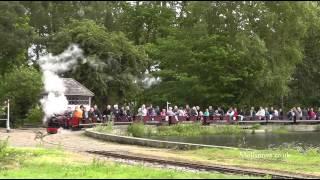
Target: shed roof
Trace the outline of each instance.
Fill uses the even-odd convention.
[[[90,96],[90,97],[94,96],[94,93],[88,89],[80,83],[74,79],[72,78],[62,78],[66,88],[65,95],[71,95],[86,96]]]

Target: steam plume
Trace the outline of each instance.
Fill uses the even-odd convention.
[[[59,73],[65,72],[73,68],[78,64],[78,60],[82,59],[82,50],[76,45],[70,45],[64,52],[54,57],[51,53],[47,55],[40,57],[39,62],[40,67],[43,74],[42,81],[43,79],[45,93],[48,95],[40,100],[42,107],[45,114],[44,121],[49,118],[55,114],[63,113],[67,108],[68,102],[64,94],[66,89],[62,79],[59,77]]]

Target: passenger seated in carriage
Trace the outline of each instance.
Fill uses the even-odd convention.
[[[290,109],[290,110],[287,114],[288,120],[293,120],[295,116],[295,114],[293,110],[294,109]]]
[[[111,121],[111,116],[112,112],[110,104],[109,106],[108,104],[106,108],[103,112],[103,120],[104,122],[109,121]]]
[[[96,118],[97,121],[100,122],[102,121],[102,115],[100,110],[99,110],[97,105],[94,105],[94,111]]]
[[[119,116],[125,116],[126,115],[125,108],[126,107],[121,107],[119,112]]]
[[[66,111],[65,112],[65,116],[69,118],[72,118],[73,116],[73,112],[71,108],[72,107],[68,107]]]
[[[214,110],[212,106],[209,106],[208,113],[209,111],[209,116],[213,116],[214,114]]]
[[[210,114],[209,109],[206,109],[204,113],[203,114],[203,120],[208,121],[206,120],[210,120],[209,119]]]
[[[175,118],[175,120],[179,120],[178,119],[176,115],[173,111],[172,107],[169,107],[169,108],[167,112],[167,116],[170,118]]]
[[[184,109],[183,111],[183,107],[180,107],[177,113],[178,116],[187,116],[186,112],[185,111]]]
[[[191,115],[191,110],[189,105],[187,104],[185,109],[186,113],[186,114],[189,118]]]
[[[174,107],[173,111],[172,109],[173,113],[175,113],[175,115],[179,115],[178,114],[179,109],[178,106],[174,106]]]
[[[238,118],[241,120],[239,121],[243,121],[243,120],[245,116],[244,111],[243,112],[242,108],[238,114]]]
[[[248,114],[250,118],[250,120],[255,120],[256,115],[256,111],[255,111],[254,107],[251,107],[251,108]]]
[[[94,110],[94,108],[90,108],[90,111],[88,113],[88,117],[89,123],[96,123],[97,121],[96,116]]]
[[[198,116],[198,112],[195,106],[193,106],[191,110],[191,116]]]
[[[274,109],[273,114],[273,119],[275,120],[279,120],[279,111],[276,109]]]
[[[115,120],[118,120],[120,115],[120,111],[118,105],[116,104],[113,106],[112,115]]]
[[[152,105],[151,103],[150,105],[147,109],[147,116],[156,116],[156,114],[155,110]]]
[[[155,111],[157,116],[160,116],[160,107],[158,106],[156,106]]]
[[[221,107],[217,107],[219,108],[217,109],[218,111],[219,116],[220,114],[220,120],[224,120],[223,119],[225,112],[224,111]]]
[[[127,116],[128,120],[128,121],[132,121],[132,114],[129,106],[126,106],[125,111],[125,115]]]
[[[88,112],[86,107],[83,107],[83,114],[82,121],[85,123],[87,123],[88,117],[89,119],[89,114],[88,113],[90,112]]]
[[[315,120],[316,118],[316,114],[313,109],[314,108],[310,108],[309,117],[310,120]]]
[[[166,114],[166,109],[162,109],[162,112],[161,110],[160,116],[165,117],[167,113]]]
[[[72,123],[72,127],[76,128],[79,127],[80,121],[81,121],[83,116],[83,112],[78,105],[77,107],[76,105],[75,110],[73,114]]]
[[[222,116],[222,113],[221,115],[217,109],[216,111],[215,109],[214,116]]]
[[[232,107],[227,111],[226,115],[228,118],[230,123],[231,122],[233,121],[233,119],[235,112]]]
[[[261,106],[259,110],[256,114],[256,115],[258,118],[258,120],[264,120],[266,115],[265,108],[264,110]]]
[[[156,110],[155,109],[151,107],[150,109],[149,107],[148,114],[146,115],[150,116],[154,116],[152,117],[157,116]]]
[[[266,108],[265,106],[265,116],[266,120],[270,120],[272,116],[269,111],[267,106]]]
[[[147,116],[147,114],[148,112],[146,107],[144,103],[141,108],[141,115],[143,116]]]

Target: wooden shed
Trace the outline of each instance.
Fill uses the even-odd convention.
[[[95,94],[80,83],[74,79],[72,78],[63,78],[64,83],[66,88],[65,95],[68,101],[68,106],[72,108],[73,110],[75,106],[77,106],[84,105],[88,110],[91,106],[91,100],[94,95]]]

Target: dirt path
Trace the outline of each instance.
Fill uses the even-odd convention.
[[[45,128],[29,128],[27,129],[13,129],[10,133],[6,133],[5,129],[0,129],[0,140],[4,140],[9,137],[9,145],[16,147],[38,147],[40,146],[48,148],[53,147],[57,147],[62,148],[69,151],[81,153],[88,150],[101,150],[114,151],[128,153],[150,155],[155,155],[168,158],[174,158],[177,156],[175,154],[169,153],[175,150],[153,148],[131,145],[127,145],[103,141],[95,139],[85,136],[83,130],[79,131],[72,131],[63,129],[59,130],[57,134],[48,135],[43,138],[44,142],[43,144],[40,139],[35,139],[36,135],[36,132],[40,131],[44,134],[46,134]]]

